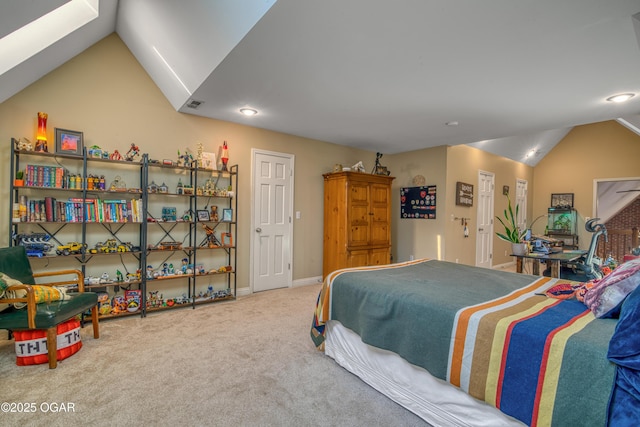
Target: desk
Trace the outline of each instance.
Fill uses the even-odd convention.
[[[560,269],[561,263],[565,263],[574,261],[581,257],[587,251],[578,250],[574,251],[569,251],[557,253],[543,254],[534,252],[523,255],[511,255],[516,257],[516,271],[521,274],[523,270],[523,260],[526,258],[534,260],[533,265],[533,275],[540,275],[540,261],[544,261],[550,264],[551,272],[551,277],[558,278],[560,277]]]

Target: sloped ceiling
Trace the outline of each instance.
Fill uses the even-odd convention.
[[[441,145],[469,144],[534,166],[573,126],[618,118],[635,132],[640,128],[640,0],[524,0],[516,2],[509,0],[402,0],[395,2],[376,0],[243,0],[198,1],[194,0],[73,0],[57,3],[99,3],[99,16],[0,76],[0,101],[7,98],[111,32],[115,29],[176,110],[384,153],[394,153]],[[19,16],[18,22],[29,22],[29,13],[42,14],[50,2],[9,0],[11,15]],[[604,101],[608,96],[625,91],[639,94],[624,105]],[[253,117],[241,116],[238,109],[247,106],[260,111]],[[6,16],[4,1],[0,7],[0,24]],[[202,102],[196,110],[186,106],[194,100]]]

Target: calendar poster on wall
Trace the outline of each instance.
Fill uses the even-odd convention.
[[[401,219],[436,219],[436,185],[431,186],[409,187],[401,188]]]

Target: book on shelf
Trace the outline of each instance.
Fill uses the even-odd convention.
[[[48,166],[27,164],[25,168],[25,186],[53,188],[65,188],[64,182],[65,172],[64,168],[59,166]]]
[[[30,200],[24,195],[20,195],[18,206],[20,222],[110,222],[115,223],[140,222],[142,217],[142,199],[134,199],[104,200],[96,198],[70,198],[64,201],[48,196],[41,200],[37,199]]]

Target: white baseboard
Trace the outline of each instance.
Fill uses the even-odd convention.
[[[314,285],[322,283],[322,276],[316,276],[300,279],[294,280],[292,283],[292,287],[297,287],[309,285]],[[252,293],[250,286],[245,287],[237,288],[236,292],[236,296],[246,296]]]
[[[509,268],[515,265],[515,262],[514,261],[510,262],[492,266],[492,269],[504,269]]]
[[[322,283],[322,276],[314,276],[316,277],[311,277],[300,279],[294,280],[292,283],[292,287],[296,287],[309,285],[320,284]]]
[[[237,288],[236,291],[236,296],[246,296],[251,294],[251,289],[248,285],[247,287]]]

